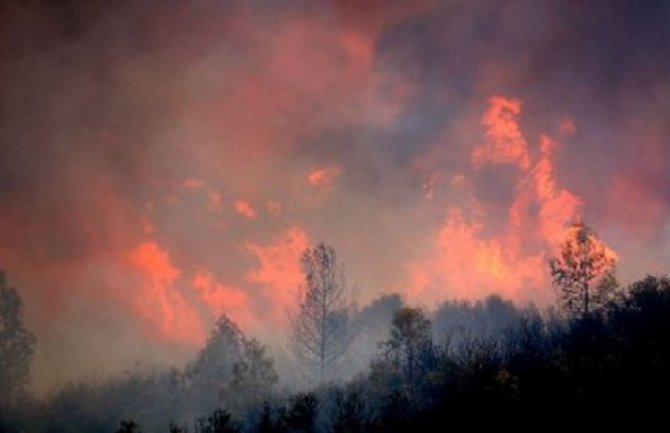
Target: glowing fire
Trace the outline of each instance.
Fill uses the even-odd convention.
[[[521,112],[522,102],[517,99],[510,99],[499,96],[494,96],[489,99],[489,107],[482,118],[482,123],[486,129],[486,141],[472,152],[472,160],[475,165],[510,163],[518,165],[522,170],[527,170],[530,164],[530,158],[528,152],[528,146],[518,123],[518,117]]]
[[[547,258],[564,238],[566,223],[575,218],[582,204],[581,199],[570,191],[560,186],[555,174],[553,156],[560,144],[545,134],[539,137],[537,158],[533,158],[518,121],[522,105],[521,101],[500,96],[489,98],[489,106],[482,118],[485,141],[473,150],[471,159],[475,175],[486,165],[510,164],[519,167],[519,174],[513,187],[513,199],[509,205],[507,223],[501,230],[485,233],[485,214],[479,209],[476,196],[470,207],[451,207],[435,239],[433,251],[428,256],[407,265],[409,280],[409,297],[422,302],[436,301],[451,297],[474,298],[496,292],[515,299],[529,299],[541,302],[549,300]],[[573,123],[560,128],[561,135],[576,131]],[[458,185],[467,184],[466,180],[460,174]]]
[[[225,313],[229,317],[238,324],[248,330],[253,324],[255,319],[252,315],[251,301],[247,292],[239,287],[229,286],[217,281],[213,274],[209,271],[203,268],[198,270],[195,275],[191,280],[191,285],[198,294],[201,300],[205,302],[215,317]]]
[[[182,273],[174,267],[167,252],[163,250],[155,242],[147,242],[139,245],[130,253],[130,262],[142,278],[142,283],[136,296],[134,305],[138,315],[155,327],[161,337],[166,336],[172,339],[186,343],[198,343],[204,340],[204,331],[201,324],[201,320],[196,310],[191,307],[185,298],[176,287],[176,281]]]
[[[251,204],[251,203],[245,200],[237,200],[234,205],[236,212],[248,219],[252,219],[256,217],[257,213],[255,209]]]
[[[272,323],[284,323],[286,319],[286,312],[297,300],[298,290],[304,279],[299,259],[302,252],[309,246],[309,239],[306,233],[299,227],[292,227],[284,232],[274,243],[263,245],[251,242],[247,244],[248,250],[258,259],[259,267],[248,272],[246,277],[248,281],[261,285],[263,297],[268,307]]]

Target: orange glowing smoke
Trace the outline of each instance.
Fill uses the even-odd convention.
[[[524,297],[522,290],[526,285],[537,286],[543,282],[544,265],[542,256],[524,256],[520,251],[516,239],[502,236],[488,238],[482,235],[482,224],[465,220],[461,209],[455,208],[448,211],[446,221],[436,237],[434,254],[425,260],[409,264],[410,288],[409,294],[412,299],[422,302],[440,301],[446,298],[477,298],[496,292],[515,299]]]
[[[248,219],[252,219],[256,217],[257,213],[255,209],[251,204],[251,203],[245,200],[237,200],[234,205],[236,212]]]
[[[245,329],[249,329],[254,323],[249,295],[243,289],[232,286],[228,286],[218,281],[211,272],[205,269],[199,269],[191,281],[191,285],[198,294],[200,298],[210,309],[214,316],[217,317],[224,313],[240,326]]]
[[[263,245],[251,242],[247,244],[248,250],[258,259],[259,265],[256,269],[249,271],[246,277],[248,281],[261,285],[263,297],[268,308],[268,314],[271,318],[270,323],[275,324],[285,324],[287,310],[295,304],[298,298],[298,291],[304,280],[304,276],[300,264],[300,257],[302,253],[309,245],[309,239],[306,233],[299,227],[292,227],[284,232],[274,243]]]
[[[139,317],[145,322],[152,337],[169,340],[191,345],[198,345],[203,342],[207,332],[206,317],[198,307],[202,306],[207,307],[214,319],[224,313],[241,326],[249,329],[255,322],[249,295],[241,288],[224,284],[217,280],[209,270],[199,267],[190,278],[182,278],[184,273],[172,263],[168,252],[154,242],[145,242],[136,247],[130,254],[130,263],[133,269],[140,277],[141,283],[134,298],[133,306]],[[190,296],[181,290],[180,282],[192,291]]]
[[[486,128],[486,141],[475,149],[472,154],[472,161],[477,167],[486,164],[512,163],[517,165],[524,170],[528,169],[530,162],[528,151],[528,146],[518,123],[518,117],[521,112],[521,101],[516,99],[510,99],[498,96],[494,96],[489,99],[489,107],[482,118],[482,123]]]
[[[554,154],[560,144],[545,134],[539,137],[537,157],[533,158],[518,121],[522,105],[520,100],[496,96],[489,99],[489,106],[482,119],[485,141],[472,151],[473,176],[477,176],[479,170],[487,165],[511,164],[520,168],[515,184],[509,186],[514,194],[508,209],[508,219],[503,228],[493,232],[485,230],[486,212],[482,212],[476,196],[469,207],[449,207],[444,223],[438,232],[431,252],[426,256],[407,265],[410,297],[421,302],[439,301],[448,298],[475,298],[496,292],[515,299],[527,299],[542,303],[550,299],[547,258],[554,253],[565,236],[565,225],[575,218],[582,204],[581,198],[559,185],[554,168]],[[562,136],[575,131],[574,124],[560,129]],[[464,180],[458,183],[460,188],[469,183]]]
[[[278,217],[281,216],[283,209],[282,205],[278,202],[273,200],[268,200],[266,203],[266,207],[267,211],[270,215],[274,217]]]
[[[545,241],[550,246],[557,246],[564,238],[564,232],[565,224],[577,215],[582,204],[582,200],[571,192],[560,187],[557,183],[553,162],[553,153],[559,144],[545,135],[540,135],[540,156],[530,172],[518,189],[517,197],[510,210],[510,224],[519,230],[535,225],[536,236],[540,240]],[[532,207],[539,207],[538,215],[532,212]]]
[[[309,172],[307,176],[307,179],[310,185],[314,187],[327,188],[331,187],[333,183],[341,173],[341,168],[336,166],[329,167],[325,167],[317,168]]]
[[[181,186],[184,188],[189,189],[197,189],[203,187],[204,183],[205,182],[199,179],[186,179],[182,182]]]
[[[208,198],[207,203],[207,207],[209,212],[216,213],[220,212],[222,205],[222,194],[217,191],[209,191],[207,196]]]
[[[341,167],[337,166],[326,166],[313,169],[307,174],[306,179],[313,190],[314,194],[312,197],[312,205],[318,205],[328,197],[334,188],[336,182],[342,171]]]
[[[167,252],[154,242],[146,242],[137,246],[130,254],[130,263],[140,276],[142,283],[134,300],[134,306],[138,315],[159,333],[157,337],[166,337],[186,344],[200,344],[204,339],[205,334],[197,311],[190,306],[183,294],[177,289],[176,284],[181,272],[174,267]]]

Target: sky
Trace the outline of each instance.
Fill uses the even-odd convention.
[[[32,379],[35,390],[49,390],[77,377],[112,374],[138,364],[182,364],[201,347],[216,316],[225,312],[246,331],[266,341],[284,341],[287,310],[295,303],[301,282],[300,252],[322,240],[334,247],[361,305],[384,293],[398,292],[411,304],[429,307],[445,299],[475,299],[496,292],[517,302],[549,306],[554,300],[547,262],[557,252],[568,224],[580,216],[617,255],[620,282],[669,270],[670,260],[670,55],[670,3],[662,1],[351,1],[58,1],[9,1],[0,4],[0,266],[23,296],[25,323],[39,337]]]

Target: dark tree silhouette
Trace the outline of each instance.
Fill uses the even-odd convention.
[[[433,348],[431,330],[431,323],[422,310],[418,308],[414,308],[404,307],[396,312],[393,319],[389,339],[381,344],[387,349],[387,354],[395,364],[400,367],[407,383],[412,383],[415,378],[417,373],[421,366],[423,360],[431,353]]]
[[[260,433],[272,433],[276,431],[275,424],[272,414],[272,409],[269,403],[267,401],[263,402],[263,403],[259,417],[257,432]]]
[[[226,315],[222,315],[215,324],[213,330],[206,343],[206,346],[201,350],[193,367],[194,370],[210,379],[219,377],[223,378],[227,378],[232,370],[233,365],[240,357],[244,341],[244,335],[237,325],[229,319]]]
[[[240,329],[227,316],[222,315],[217,321],[212,332],[207,341],[205,346],[198,355],[194,363],[187,368],[186,375],[192,391],[211,401],[226,395],[228,386],[232,380],[234,366],[241,360],[245,338]]]
[[[342,265],[338,264],[335,249],[322,243],[315,248],[305,250],[301,258],[302,265],[305,276],[305,287],[297,311],[290,315],[292,327],[292,340],[293,350],[297,357],[306,363],[309,368],[317,373],[319,379],[322,383],[332,371],[335,364],[346,352],[352,341],[354,333],[351,323],[354,308],[347,289]]]
[[[141,429],[140,428],[136,422],[132,420],[125,420],[120,422],[120,425],[116,432],[117,433],[141,433]]]
[[[285,423],[289,431],[297,433],[311,433],[315,431],[315,425],[319,403],[318,398],[312,393],[299,393],[290,398],[288,410],[285,415]]]
[[[511,301],[504,300],[498,295],[491,295],[484,299],[473,302],[467,301],[446,301],[439,305],[435,311],[432,318],[435,342],[439,344],[447,344],[453,349],[457,349],[467,338],[495,336],[516,325],[523,315],[524,311],[517,309]]]
[[[376,421],[376,431],[380,433],[401,433],[410,432],[415,413],[415,409],[410,398],[405,392],[394,390],[384,398],[378,415]]]
[[[614,255],[598,237],[596,233],[578,219],[568,230],[567,236],[561,247],[561,257],[550,259],[549,263],[554,286],[558,292],[558,298],[561,309],[570,316],[577,316],[597,310],[603,307],[616,283],[614,278],[615,266],[615,260]]]
[[[238,433],[241,431],[240,426],[232,419],[231,414],[224,410],[218,409],[211,415],[197,421],[197,433]]]
[[[266,355],[266,348],[255,339],[245,340],[243,342],[241,358],[233,367],[233,375],[232,390],[237,394],[237,398],[245,397],[252,404],[258,404],[269,395],[273,386],[278,382],[278,376],[274,368],[273,360]]]
[[[185,427],[176,425],[177,424],[171,423],[169,425],[169,433],[187,433],[187,429]]]
[[[16,289],[8,285],[4,272],[0,272],[0,407],[16,398],[24,392],[30,376],[30,368],[34,352],[35,338],[31,333],[24,328],[21,318],[22,301]]]
[[[364,433],[369,426],[366,418],[366,409],[364,399],[359,389],[350,389],[348,390],[338,390],[334,398],[335,408],[332,418],[332,425],[331,429],[332,433]]]

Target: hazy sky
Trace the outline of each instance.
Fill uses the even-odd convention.
[[[111,373],[140,362],[177,363],[187,359],[202,343],[215,317],[223,310],[251,334],[280,337],[301,279],[298,257],[303,248],[322,240],[334,246],[362,303],[388,290],[402,293],[409,302],[425,305],[448,298],[475,298],[497,291],[517,301],[552,302],[546,262],[562,238],[565,224],[580,214],[618,255],[621,281],[670,269],[670,3],[663,1],[214,1],[9,1],[0,4],[0,265],[24,297],[26,322],[40,339],[34,372],[36,387],[42,390],[81,374]]]

